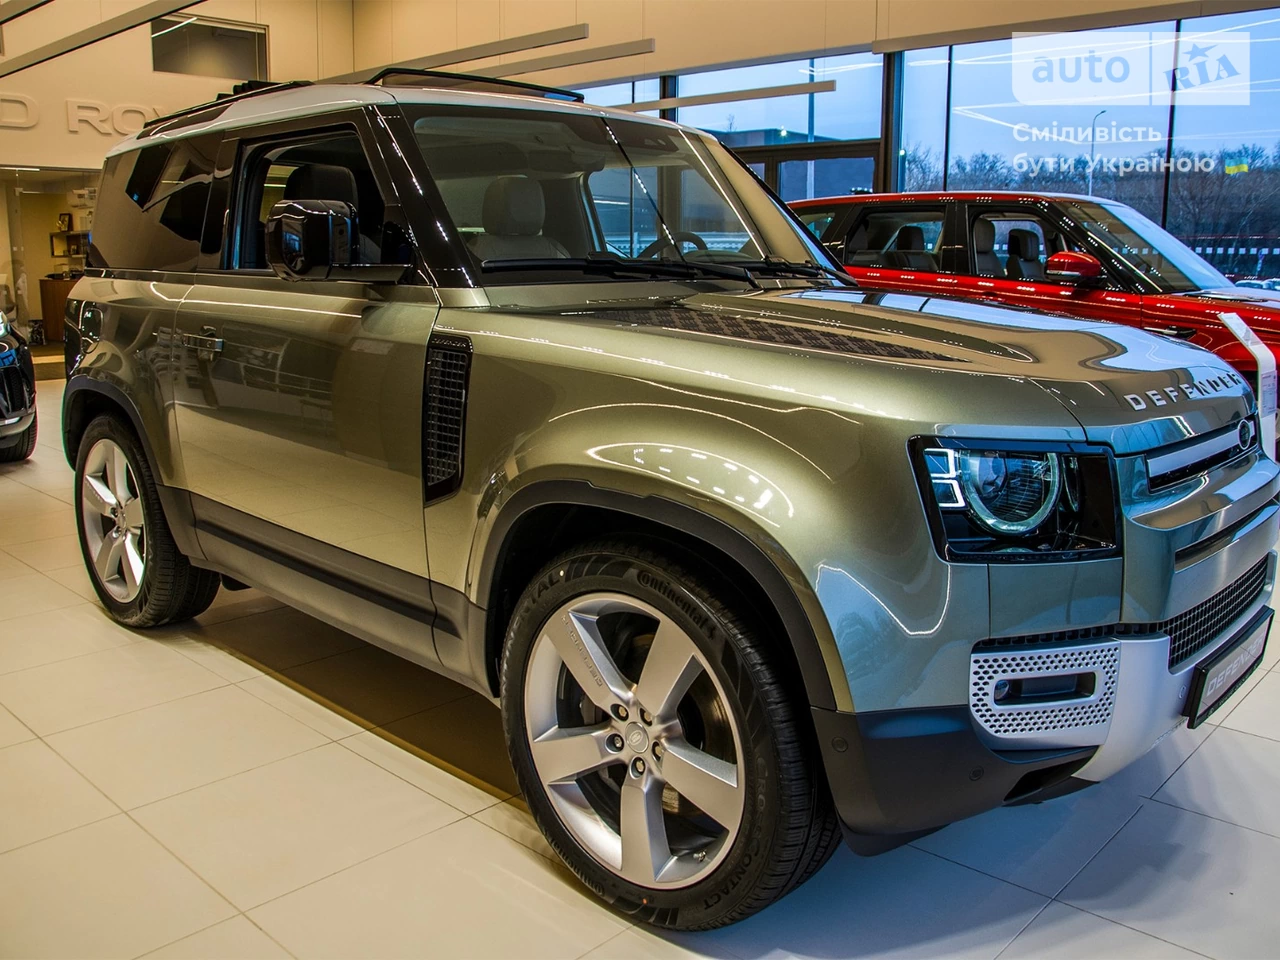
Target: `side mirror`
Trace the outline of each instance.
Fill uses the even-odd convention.
[[[1072,284],[1090,285],[1099,281],[1102,275],[1102,267],[1100,261],[1089,253],[1070,251],[1063,251],[1051,255],[1047,260],[1045,266],[1046,278]]]
[[[355,207],[345,202],[318,200],[287,200],[273,204],[265,226],[265,250],[267,265],[284,280],[346,280],[364,282],[398,282],[410,268],[409,264],[358,264],[359,237]]]
[[[345,202],[312,200],[285,200],[273,205],[267,219],[265,230],[266,258],[268,264],[279,277],[288,280],[327,280],[333,268],[350,266],[352,262],[352,246],[356,236],[356,217],[354,208]]]

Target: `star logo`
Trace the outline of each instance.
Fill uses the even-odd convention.
[[[1211,45],[1208,47],[1202,47],[1197,43],[1193,42],[1192,46],[1185,52],[1185,56],[1191,61],[1203,60],[1208,58],[1209,52],[1215,45]]]

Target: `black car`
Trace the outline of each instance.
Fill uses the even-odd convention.
[[[0,311],[0,463],[26,460],[35,449],[37,433],[37,416],[34,366],[27,341],[10,324],[4,313]]]

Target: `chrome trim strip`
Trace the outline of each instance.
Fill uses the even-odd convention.
[[[1232,429],[1210,437],[1200,442],[1176,451],[1156,456],[1147,456],[1148,477],[1152,479],[1171,473],[1207,459],[1238,446],[1238,432]]]

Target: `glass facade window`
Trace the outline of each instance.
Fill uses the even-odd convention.
[[[642,80],[614,83],[582,88],[578,92],[583,94],[587,103],[608,107],[626,105],[634,103],[655,101],[660,98],[660,78],[652,78]]]
[[[1190,34],[1207,56],[1202,58],[1184,42],[1182,62],[1209,63],[1208,75],[1216,77],[1221,68],[1214,61],[1214,53],[1230,48],[1232,35],[1248,34],[1250,51],[1248,78],[1227,78],[1247,88],[1248,103],[1206,105],[1196,102],[1193,89],[1175,93],[1172,155],[1166,228],[1217,268],[1235,278],[1280,278],[1280,9],[1261,12],[1182,20],[1183,36]],[[1194,69],[1189,79],[1199,80],[1199,70]]]
[[[811,142],[870,139],[880,137],[883,72],[883,62],[880,54],[861,53],[783,62],[681,75],[678,79],[678,95],[684,97],[826,81],[835,81],[836,89],[830,92],[744,100],[679,108],[678,121],[708,131],[730,147],[775,146]]]
[[[234,23],[181,14],[177,14],[151,21],[151,32],[153,67],[154,71],[241,80],[268,80],[267,53],[267,27],[256,24]]]
[[[939,190],[943,189],[947,130],[947,101],[950,66],[950,50],[946,46],[908,51],[903,56],[902,109],[902,140],[899,151],[898,182],[902,190],[911,191]]]
[[[1234,281],[1280,278],[1280,56],[1280,9],[1136,25],[1105,30],[1036,36],[912,51],[903,55],[902,140],[898,147],[898,185],[902,190],[1004,190],[1091,195],[1128,204]]]

